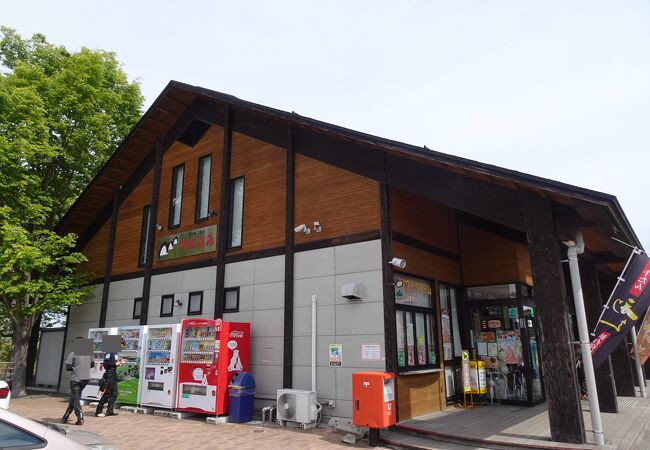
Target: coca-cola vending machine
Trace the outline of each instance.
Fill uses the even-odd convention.
[[[181,324],[181,335],[179,359],[176,410],[187,411],[213,415],[223,415],[228,413],[228,399],[227,390],[229,381],[235,373],[249,370],[250,323],[224,322],[220,320],[202,319],[184,319]]]

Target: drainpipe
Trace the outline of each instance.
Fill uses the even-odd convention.
[[[642,398],[647,398],[645,383],[645,379],[643,373],[640,362],[640,358],[637,343],[637,336],[636,327],[634,326],[630,331],[633,348],[634,353],[635,365],[637,373],[637,377],[639,382],[640,392]]]
[[[311,302],[312,310],[311,345],[311,390],[316,392],[316,330],[317,319],[316,311],[318,295],[312,295]]]
[[[578,230],[575,241],[564,241],[568,248],[568,256],[571,279],[580,343],[583,365],[586,381],[594,440],[597,446],[604,446],[604,437],[597,392],[595,376],[591,352],[589,335],[584,304],[578,261],[578,255],[584,252],[584,243],[582,232]]]

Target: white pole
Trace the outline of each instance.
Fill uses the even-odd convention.
[[[578,261],[578,254],[584,252],[584,243],[582,239],[582,233],[578,232],[576,238],[578,246],[574,243],[569,244],[568,255],[572,286],[580,343],[583,364],[586,381],[590,410],[594,440],[597,446],[604,446],[604,437],[596,385],[593,363],[591,353],[588,327],[586,317]]]
[[[311,390],[316,392],[316,330],[316,320],[317,316],[316,312],[316,308],[318,296],[316,295],[312,295],[311,302],[312,307],[311,346]]]
[[[645,385],[645,381],[643,373],[640,362],[640,358],[637,343],[637,337],[636,328],[635,326],[630,330],[632,341],[635,361],[635,365],[640,388],[641,398],[647,398],[647,395]]]

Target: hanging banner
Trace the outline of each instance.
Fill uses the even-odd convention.
[[[648,359],[650,355],[650,314],[646,314],[645,318],[639,330],[637,337],[637,343],[641,365],[644,365]]]
[[[591,350],[594,368],[598,368],[603,362],[619,344],[638,320],[646,311],[650,302],[650,289],[645,289],[650,281],[650,260],[646,254],[634,254],[625,272],[620,276],[622,280],[614,290],[610,304],[605,306],[603,313],[597,325],[594,333],[595,337],[591,343]]]

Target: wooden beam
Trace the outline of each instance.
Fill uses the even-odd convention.
[[[566,299],[565,286],[561,266],[560,243],[555,234],[552,213],[552,201],[530,195],[524,200],[524,217],[534,282],[533,299],[540,314],[541,322],[540,340],[545,389],[552,440],[570,443],[585,443],[585,428],[582,413],[574,355],[568,325],[569,309]]]
[[[157,217],[160,193],[162,157],[164,136],[158,136],[155,154],[154,171],[152,186],[152,193],[149,214],[149,231],[147,237],[147,249],[143,282],[142,300],[141,305],[140,325],[147,325],[153,262],[155,254],[154,250],[156,246],[155,244]]]
[[[225,116],[223,149],[222,162],[221,193],[217,250],[216,273],[215,301],[214,316],[215,319],[222,318],[224,309],[225,262],[225,257],[227,245],[228,224],[230,212],[230,171],[232,148],[232,137],[231,114],[229,106]]]
[[[285,250],[284,287],[284,330],[283,339],[284,343],[283,350],[283,388],[293,388],[293,336],[294,314],[294,228],[295,207],[295,154],[293,146],[293,126],[288,126],[288,144],[286,148],[286,194],[285,209],[286,213],[285,218]]]
[[[104,274],[102,296],[100,310],[99,327],[101,328],[105,327],[109,292],[112,273],[112,267],[115,243],[119,207],[119,190],[116,190],[113,195],[111,222],[108,239],[106,260]]]

